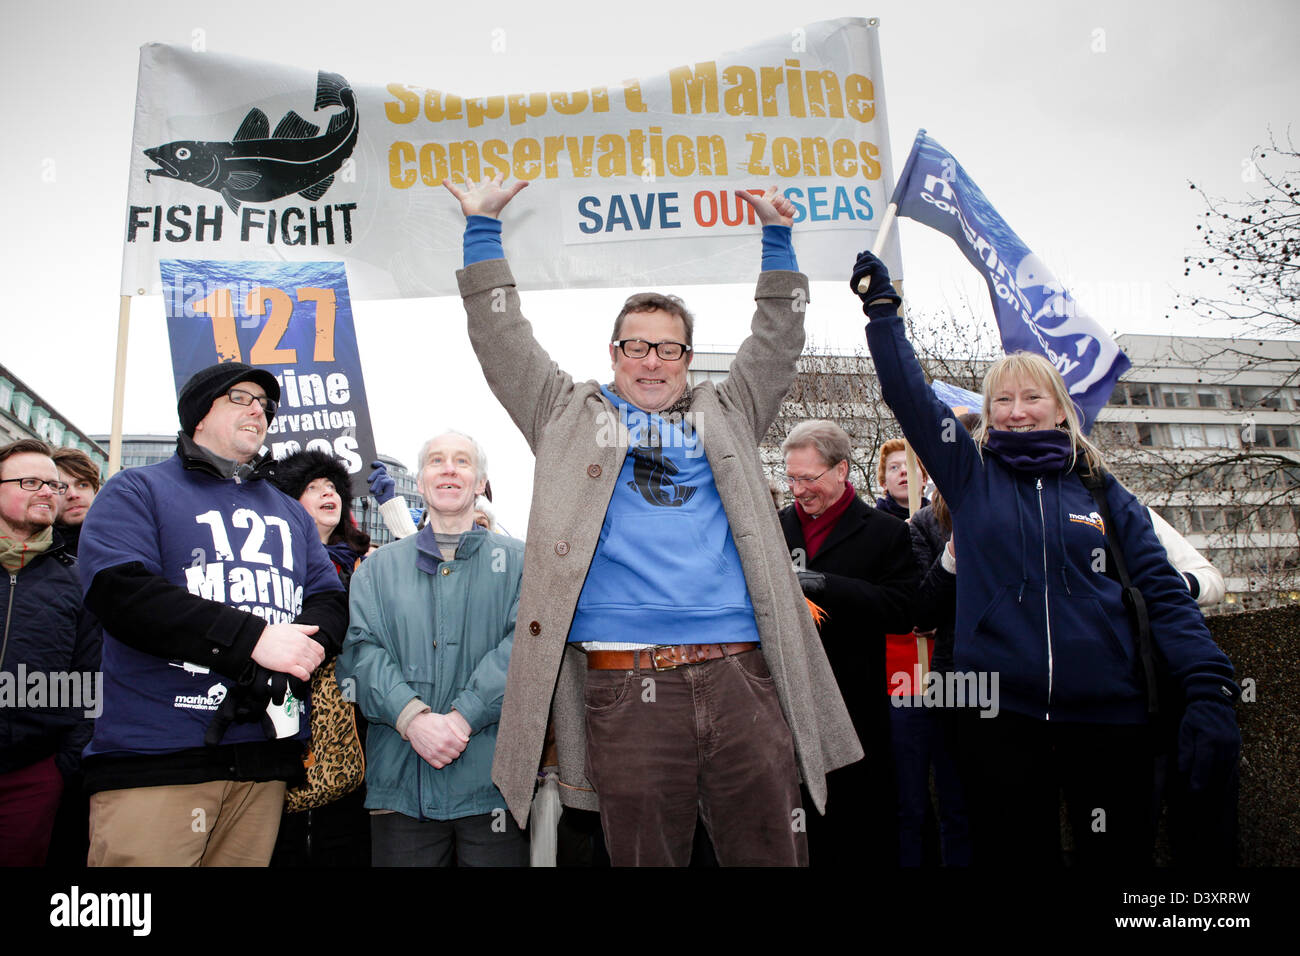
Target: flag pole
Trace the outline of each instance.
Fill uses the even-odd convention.
[[[900,199],[904,194],[915,166],[919,148],[926,135],[926,130],[923,128],[918,130],[911,149],[897,180],[872,247],[872,253],[879,257],[884,248],[895,221]],[[858,292],[866,292],[866,286],[860,281]],[[895,284],[901,296],[901,282]]]
[[[117,347],[108,471],[109,478],[121,468],[122,433],[127,349],[131,296],[123,294],[120,299]]]
[[[896,201],[891,201],[887,207],[871,251],[878,257],[882,253],[896,218],[897,206]],[[859,282],[859,292],[867,292],[865,278]]]
[[[873,255],[879,257],[884,249],[895,222],[899,200],[913,169],[918,147],[926,132],[922,128],[918,133],[885,212],[872,249]],[[908,475],[908,500],[909,516],[919,510],[921,497],[920,471],[915,452],[910,443],[904,439],[905,458]],[[930,640],[926,637],[916,633],[919,686],[924,686],[928,678]],[[869,284],[869,276],[859,280],[858,293],[867,293]],[[902,280],[892,282],[899,295],[903,295]]]

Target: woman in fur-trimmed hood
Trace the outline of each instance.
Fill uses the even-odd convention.
[[[283,492],[298,501],[315,521],[321,540],[335,565],[346,589],[353,570],[369,549],[370,537],[358,528],[351,514],[350,477],[342,461],[325,452],[314,450],[297,452],[277,462],[268,478]]]
[[[267,477],[280,491],[297,500],[312,519],[346,591],[352,575],[369,549],[369,536],[358,528],[351,515],[350,477],[342,461],[324,451],[308,450],[295,453],[275,463]],[[303,812],[283,813],[271,866],[367,866],[370,859],[369,818],[364,806],[365,790],[363,786],[327,804]],[[361,744],[365,745],[366,723],[355,707],[351,706]]]

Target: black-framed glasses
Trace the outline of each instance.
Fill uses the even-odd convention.
[[[835,467],[834,464],[817,475],[812,477],[807,477],[795,476],[788,474],[782,475],[787,485],[792,486],[798,483],[810,484],[816,481]]]
[[[58,480],[46,480],[35,477],[20,477],[0,480],[0,484],[12,482],[17,482],[22,490],[30,492],[37,492],[45,485],[49,485],[52,491],[57,495],[65,495],[69,487],[68,483]]]
[[[624,339],[611,343],[616,347],[620,349],[627,358],[639,359],[647,356],[651,348],[655,349],[660,359],[667,361],[674,361],[679,360],[687,353],[692,352],[692,347],[683,343],[670,341],[654,342],[649,342],[639,339]]]
[[[241,406],[249,406],[256,400],[266,412],[274,416],[278,406],[276,401],[266,396],[258,396],[238,388],[231,388],[226,394],[230,401]]]

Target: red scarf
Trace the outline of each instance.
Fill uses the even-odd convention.
[[[846,487],[842,496],[819,515],[815,517],[808,515],[797,500],[795,504],[796,514],[800,523],[805,543],[806,554],[808,559],[814,558],[822,545],[833,529],[839,519],[846,511],[856,496],[852,483],[846,481]]]

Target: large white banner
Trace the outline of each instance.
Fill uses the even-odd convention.
[[[500,173],[533,182],[510,206],[505,217],[505,248],[523,289],[733,282],[750,282],[759,267],[755,244],[737,238],[761,230],[736,193],[776,185],[797,205],[796,248],[801,268],[814,279],[843,279],[857,250],[871,246],[893,185],[876,21],[851,18],[820,22],[739,51],[672,68],[665,74],[564,92],[520,92],[474,97],[398,83],[363,85],[348,75],[345,64],[324,64],[315,72],[157,43],[142,47],[125,233],[122,294],[158,293],[158,259],[313,261],[342,258],[356,299],[456,294],[453,271],[460,266],[463,216],[440,182]],[[896,240],[892,235],[884,257],[895,277],[902,276]]]

